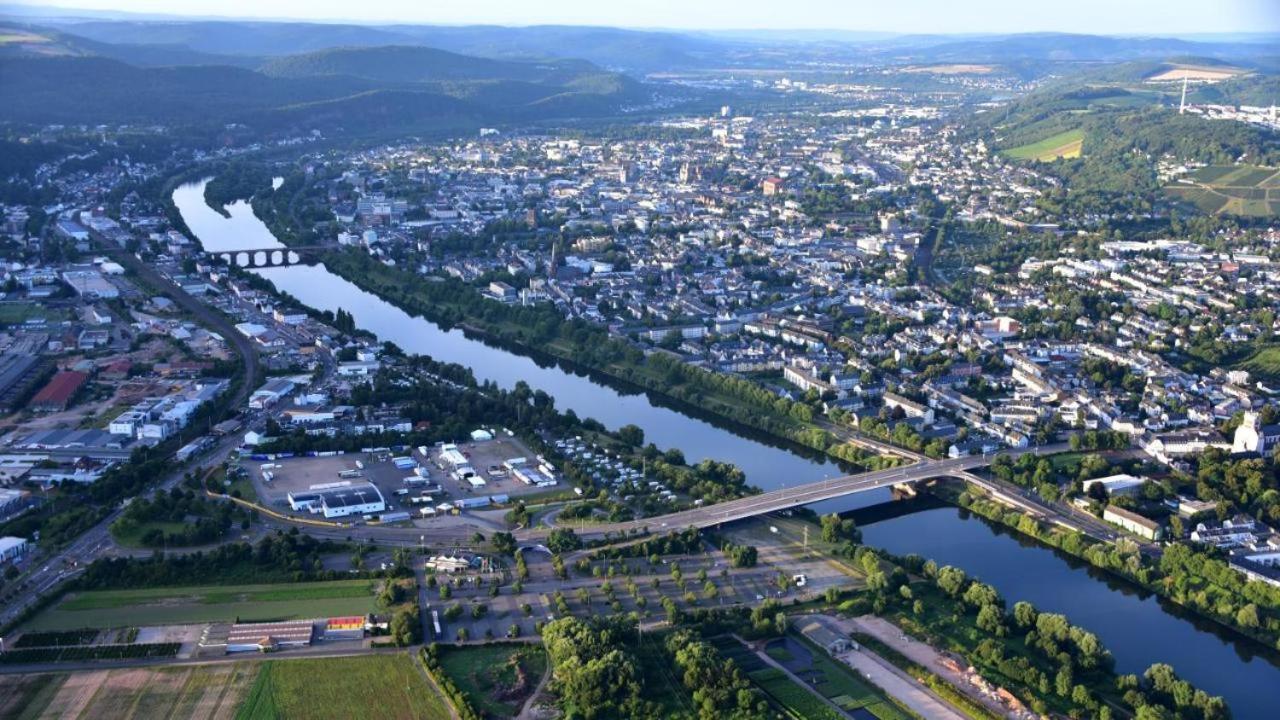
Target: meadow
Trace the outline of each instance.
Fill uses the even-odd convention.
[[[61,603],[39,615],[27,627],[32,630],[43,631],[136,626],[140,624],[157,625],[209,622],[256,621],[314,618],[330,616],[366,614],[374,609],[373,583],[367,579],[323,582],[226,586],[203,586],[79,592],[71,594]]]
[[[370,656],[341,658],[279,660],[262,663],[260,672],[235,716],[235,720],[268,720],[293,718],[346,720],[375,717],[382,719],[445,720],[451,715],[443,699],[433,691],[423,673],[406,653]]]

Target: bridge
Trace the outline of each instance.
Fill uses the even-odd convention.
[[[329,245],[309,245],[301,246],[238,249],[225,251],[215,251],[208,254],[217,256],[229,265],[247,269],[289,266],[306,262],[322,252],[334,249]]]
[[[809,482],[707,506],[632,521],[594,524],[582,529],[581,534],[599,537],[607,533],[618,536],[644,532],[659,534],[693,528],[708,528],[730,522],[887,487],[941,478],[958,479],[977,486],[1036,517],[1046,514],[1044,507],[1024,497],[1007,492],[969,472],[990,465],[994,455],[979,455],[942,460],[922,460],[913,464]],[[401,528],[364,525],[329,529],[307,528],[308,534],[323,537],[367,539],[393,545],[416,545],[429,539],[433,542],[462,541],[474,532],[475,527],[459,526],[452,528]],[[522,546],[534,545],[546,539],[552,528],[527,528],[513,533]],[[1069,447],[1065,442],[1054,445],[1003,452],[1014,458],[1026,454],[1051,454],[1064,451]]]

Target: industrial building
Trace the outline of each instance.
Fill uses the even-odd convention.
[[[71,400],[84,385],[89,378],[88,374],[76,371],[61,371],[56,374],[31,400],[28,406],[31,410],[38,412],[59,412],[67,409]]]
[[[288,500],[292,509],[296,511],[305,510],[312,513],[321,513],[326,518],[336,518],[356,515],[379,514],[386,510],[385,500],[378,488],[370,483],[362,483],[358,485],[346,485],[288,494]]]
[[[10,562],[16,560],[26,554],[29,549],[29,545],[26,539],[17,537],[8,536],[4,537],[0,537],[0,562]]]
[[[233,625],[228,633],[226,641],[226,649],[228,653],[253,651],[264,652],[274,651],[282,647],[305,647],[311,644],[314,632],[314,621],[310,620],[258,623],[240,623]]]

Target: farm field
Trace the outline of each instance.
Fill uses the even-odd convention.
[[[1165,186],[1165,192],[1173,198],[1193,205],[1202,212],[1209,214],[1230,214],[1243,216],[1262,217],[1280,215],[1280,171],[1274,168],[1243,165],[1239,166],[1210,166],[1198,169],[1181,180]]]
[[[473,706],[484,715],[496,718],[511,717],[517,714],[546,671],[547,661],[546,655],[539,645],[517,644],[497,644],[491,645],[444,648],[440,657],[441,665],[446,673],[466,696]]]
[[[345,580],[313,583],[161,588],[109,591],[90,591],[71,594],[61,603],[39,615],[28,625],[28,629],[38,631],[67,630],[90,627],[102,628],[136,626],[144,619],[148,625],[182,624],[224,621],[261,621],[366,614],[374,609],[373,584],[368,580]]]
[[[444,700],[432,690],[424,674],[407,654],[401,654],[342,658],[278,660],[261,663],[261,670],[242,704],[234,715],[235,720],[314,719],[352,720],[360,718],[419,720],[445,720],[451,716]]]
[[[119,669],[67,674],[23,675],[0,676],[0,717],[18,720],[71,717],[120,719],[169,717],[187,720],[230,720],[258,674],[260,666],[252,663],[237,663],[229,665],[147,669]]]
[[[1082,129],[1074,129],[1052,135],[1037,142],[1008,149],[1003,151],[1004,155],[1015,159],[1045,161],[1051,161],[1061,158],[1075,158],[1081,156],[1084,134]]]

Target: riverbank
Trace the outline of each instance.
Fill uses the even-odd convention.
[[[446,327],[457,326],[524,353],[546,355],[658,395],[673,402],[686,404],[719,418],[832,457],[863,469],[878,469],[899,464],[896,458],[868,453],[851,441],[843,441],[814,422],[812,407],[780,398],[751,381],[692,367],[659,351],[647,354],[619,339],[610,337],[605,329],[579,320],[566,320],[551,307],[512,307],[483,298],[474,288],[454,279],[427,278],[385,265],[356,250],[326,254],[325,269],[408,313],[415,314]]]
[[[960,490],[952,484],[942,483],[929,490],[945,501],[1012,530],[1043,545],[1085,562],[1091,566],[1166,600],[1194,615],[1259,646],[1259,653],[1265,653],[1275,661],[1280,659],[1275,652],[1280,646],[1280,635],[1273,629],[1246,627],[1235,621],[1242,607],[1218,613],[1193,601],[1199,588],[1185,586],[1189,583],[1203,586],[1208,580],[1189,578],[1183,581],[1143,555],[1136,543],[1130,548],[1097,540],[1081,533],[1069,531],[1057,525],[1046,525],[1023,513],[1010,510],[999,503],[975,496],[969,489]],[[1223,566],[1222,570],[1234,578],[1237,574],[1219,561]],[[1194,552],[1169,548],[1165,552]],[[1240,576],[1239,583],[1242,589],[1246,581]],[[1248,597],[1238,599],[1248,602]]]

